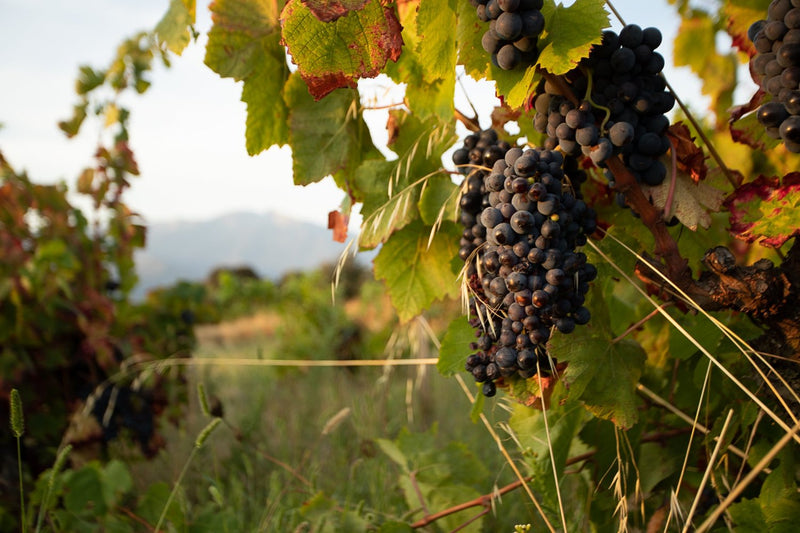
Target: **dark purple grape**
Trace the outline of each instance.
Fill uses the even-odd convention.
[[[513,12],[518,10],[520,4],[520,0],[498,0],[498,4],[501,10],[508,12]]]
[[[543,32],[545,24],[544,18],[540,11],[536,10],[530,10],[521,12],[522,27],[521,34],[527,37],[536,37]]]
[[[523,21],[519,14],[507,12],[504,12],[498,16],[494,30],[499,38],[508,41],[512,41],[519,37],[523,28]]]
[[[634,53],[631,49],[622,47],[613,53],[610,59],[610,63],[612,68],[615,72],[624,73],[630,72],[636,64],[636,58]]]
[[[778,49],[777,56],[777,60],[781,66],[789,68],[788,67],[800,65],[800,43],[792,43],[788,44],[784,44]]]
[[[497,54],[501,47],[502,42],[495,32],[492,30],[487,30],[484,34],[481,40],[482,47],[487,53],[492,54]]]
[[[659,29],[652,27],[648,27],[643,30],[642,36],[642,40],[643,44],[647,45],[652,51],[659,47],[662,41],[662,35]]]
[[[793,143],[800,143],[800,116],[794,115],[785,119],[780,126],[780,137],[786,141]]]
[[[757,119],[764,127],[779,127],[788,115],[786,109],[782,103],[778,102],[769,102],[762,105],[757,111]]]
[[[614,146],[621,147],[630,144],[633,140],[635,136],[635,130],[632,124],[625,122],[617,122],[609,129],[609,139]]]
[[[643,41],[644,33],[641,27],[632,23],[622,28],[619,34],[619,45],[632,49],[640,45]]]
[[[504,70],[512,70],[520,63],[521,57],[521,52],[512,44],[505,44],[497,53],[497,63],[500,68]],[[505,15],[509,13],[504,13]]]

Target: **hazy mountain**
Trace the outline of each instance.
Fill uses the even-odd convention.
[[[289,271],[312,269],[323,263],[337,261],[346,245],[332,241],[332,231],[313,224],[294,220],[274,214],[235,213],[205,221],[157,223],[148,226],[146,248],[135,255],[139,284],[132,297],[141,298],[150,288],[172,284],[179,279],[203,280],[212,269],[221,266],[251,266],[261,277],[276,278]],[[360,260],[369,262],[373,254],[366,258],[359,254]]]

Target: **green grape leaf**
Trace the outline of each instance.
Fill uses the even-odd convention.
[[[603,0],[577,0],[568,7],[559,4],[551,11],[551,2],[546,2],[542,12],[545,17],[545,34],[541,42],[540,54],[538,62],[539,66],[552,74],[561,75],[576,67],[580,60],[587,57],[592,45],[601,43],[603,30],[609,26],[609,17]]]
[[[295,184],[306,185],[343,171],[354,175],[362,159],[376,155],[377,152],[371,144],[369,133],[360,114],[354,111],[358,108],[359,100],[357,91],[346,89],[338,90],[321,101],[314,101],[298,73],[292,73],[284,88],[284,99],[289,108],[289,142],[292,148],[294,180]]]
[[[190,41],[192,36],[191,27],[195,24],[196,8],[196,0],[170,0],[170,4],[168,10],[156,26],[155,31],[159,44],[165,47],[170,51],[180,56]]]
[[[395,231],[419,217],[418,204],[422,190],[437,173],[442,171],[441,154],[456,141],[453,125],[431,117],[423,121],[414,115],[398,110],[390,112],[388,126],[390,141],[388,145],[399,157],[394,161],[366,162],[356,171],[356,183],[363,205],[361,212],[364,218],[358,245],[363,248],[372,248],[384,241]]]
[[[279,43],[279,36],[275,34],[265,38],[262,59],[259,63],[259,67],[245,79],[241,99],[247,106],[246,128],[245,132],[246,148],[249,155],[255,155],[272,146],[287,143],[289,135],[288,120],[289,110],[284,101],[282,93],[289,73],[285,60],[283,47]]]
[[[366,4],[368,0],[302,0],[303,4],[313,13],[316,18],[323,22],[332,22],[352,11],[360,10]]]
[[[105,514],[107,510],[107,504],[103,492],[103,488],[100,473],[94,464],[90,464],[79,470],[73,472],[65,478],[64,491],[64,508],[71,513],[84,516],[89,515],[99,516]]]
[[[396,62],[387,63],[385,73],[397,83],[406,83],[405,100],[409,109],[417,116],[423,120],[434,114],[443,122],[451,122],[454,112],[455,67],[454,56],[449,69],[441,69],[441,77],[433,76],[430,82],[427,71],[432,63],[424,61],[418,52],[419,47],[425,50],[417,33],[417,2],[407,2],[398,6],[400,21],[403,27],[402,36],[405,46],[403,52]]]
[[[708,15],[698,11],[689,18],[684,18],[682,22],[674,42],[673,57],[675,66],[688,66],[702,81],[701,93],[711,97],[712,103],[711,107],[719,116],[723,116],[733,102],[733,92],[736,87],[736,70],[738,66],[738,62],[734,53],[723,54],[717,53],[715,41],[716,37],[715,21]]]
[[[449,221],[456,222],[460,214],[460,209],[458,203],[458,193],[459,187],[453,183],[448,175],[437,175],[430,178],[423,186],[418,204],[419,209],[423,222],[429,225],[433,225],[441,221]]]
[[[451,29],[457,27],[457,20],[456,11],[457,7],[456,0],[421,0],[419,6],[417,17],[417,28],[418,42],[417,49],[423,68],[423,79],[429,83],[433,83],[438,79],[452,77],[455,70],[456,58],[456,34]]]
[[[634,390],[646,363],[646,354],[638,343],[627,338],[612,342],[615,336],[611,329],[611,318],[608,307],[603,299],[603,290],[596,281],[587,296],[587,301],[593,317],[588,325],[579,327],[569,335],[555,333],[548,344],[548,352],[561,363],[567,363],[567,369],[561,377],[571,400],[581,400],[589,411],[601,418],[611,420],[619,427],[630,428],[636,422],[638,401]]]
[[[611,420],[619,427],[630,428],[636,422],[638,401],[635,392],[635,386],[641,375],[646,359],[646,355],[640,345],[633,340],[623,339],[612,343],[609,334],[588,326],[576,330],[572,335],[556,335],[550,342],[549,349],[559,362],[567,362],[568,366],[563,377],[571,398],[581,399],[589,410],[598,417]]]
[[[458,241],[460,232],[455,224],[449,223],[443,224],[429,245],[430,227],[423,225],[421,221],[415,221],[392,235],[384,244],[374,261],[375,278],[385,280],[388,293],[401,321],[405,322],[416,316],[436,300],[458,295],[457,273],[453,272],[450,261],[458,254]]]
[[[404,188],[390,196],[387,191],[387,187],[396,168],[395,163],[377,159],[371,159],[363,162],[356,171],[355,178],[356,185],[363,199],[362,213],[364,217],[358,242],[359,246],[363,249],[370,249],[385,241],[393,232],[400,229],[418,217],[417,209],[411,209],[418,203],[421,183]]]
[[[464,371],[464,365],[467,357],[473,350],[470,349],[470,344],[476,341],[475,333],[475,329],[470,326],[466,317],[462,316],[453,320],[450,324],[443,338],[439,352],[439,359],[437,365],[437,369],[441,375],[448,377]]]
[[[466,74],[476,80],[485,79],[490,60],[483,48],[481,42],[482,36],[488,28],[477,16],[476,9],[468,2],[458,2],[458,20],[456,28],[456,35],[458,62],[464,66]]]
[[[490,67],[490,73],[496,84],[497,93],[503,96],[505,104],[512,109],[522,108],[531,93],[533,88],[540,78],[536,71],[536,67],[532,66],[527,67],[520,78],[520,68],[509,71],[504,70],[492,64]]]
[[[247,114],[245,135],[247,152],[251,155],[255,155],[275,144],[281,145],[288,143],[288,109],[281,94],[289,75],[284,50],[280,43],[277,0],[219,0],[211,4],[213,26],[210,31],[206,48],[205,64],[221,76],[244,81],[241,100],[247,105]]]
[[[264,40],[279,33],[278,10],[278,0],[217,0],[210,5],[213,25],[208,35],[208,42],[206,46],[205,64],[222,77],[230,77],[238,81],[247,78],[263,59]]]
[[[781,178],[760,176],[754,181],[741,186],[725,200],[725,205],[730,212],[731,233],[737,238],[750,242],[758,242],[764,246],[779,248],[791,237],[800,234],[797,222],[797,210],[800,205],[800,173],[794,172]]]
[[[281,13],[281,20],[283,41],[314,99],[318,100],[339,87],[355,87],[358,78],[377,76],[390,58],[394,62],[400,55],[402,46],[401,27],[393,8],[383,6],[379,0],[369,0],[362,9],[350,12],[332,22],[321,22],[301,0],[289,0]]]

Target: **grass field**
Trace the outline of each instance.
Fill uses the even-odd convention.
[[[433,366],[326,368],[248,366],[230,359],[286,359],[287,335],[296,335],[293,319],[270,311],[198,329],[197,359],[216,360],[219,364],[189,367],[186,375],[191,393],[202,382],[212,403],[223,409],[225,426],[214,434],[195,459],[183,485],[186,505],[212,501],[236,515],[241,531],[317,531],[312,510],[321,500],[381,521],[393,519],[412,520],[425,515],[422,502],[417,509],[410,508],[404,495],[401,469],[379,448],[378,439],[394,439],[402,432],[435,435],[434,441],[444,447],[455,440],[480,459],[490,474],[482,484],[485,493],[515,480],[485,428],[469,419],[469,402],[456,380],[441,377]],[[361,300],[341,305],[350,320],[368,316],[371,339],[358,342],[361,359],[432,357],[432,349],[419,323],[397,328],[393,318]],[[144,487],[158,480],[177,479],[196,435],[207,422],[193,393],[183,425],[165,430],[168,447],[155,461],[139,464],[135,478]],[[520,516],[485,520],[487,531],[527,521],[522,493],[506,495],[503,508],[518,500]],[[486,414],[504,419],[508,414],[497,405],[487,405]],[[480,512],[480,508],[462,512],[463,522]],[[337,359],[337,353],[318,353],[318,359]],[[480,531],[477,521],[464,531]],[[341,522],[336,528],[318,530],[347,531]],[[436,525],[421,530],[438,531]]]

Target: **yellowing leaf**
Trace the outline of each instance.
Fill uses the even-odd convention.
[[[355,87],[358,78],[375,76],[382,70],[388,59],[396,60],[400,54],[402,44],[400,24],[392,8],[385,8],[379,0],[369,0],[362,9],[350,12],[332,22],[322,22],[299,0],[289,0],[281,14],[282,38],[312,96],[318,100],[337,88],[346,87]]]
[[[724,199],[724,193],[704,182],[695,184],[687,174],[678,171],[676,175],[671,209],[669,214],[676,216],[682,224],[695,232],[699,225],[707,229],[712,221],[709,212],[718,212]],[[661,185],[654,187],[642,186],[643,193],[649,197],[654,206],[659,209],[665,209],[672,185],[669,174]]]
[[[545,16],[546,26],[545,30],[546,34],[540,44],[539,66],[556,75],[564,74],[575,67],[583,57],[587,57],[593,44],[599,44],[602,39],[602,30],[610,26],[604,0],[577,0],[567,8],[560,4],[553,9],[546,3],[542,11]]]
[[[456,58],[456,33],[451,30],[457,26],[456,7],[456,0],[421,0],[417,17],[418,47],[418,53],[423,66],[423,78],[429,83],[441,79],[451,77],[455,68]]]
[[[195,22],[196,3],[195,0],[171,0],[168,10],[156,27],[155,32],[159,43],[175,54],[180,55],[189,43],[192,35],[191,28]]]

